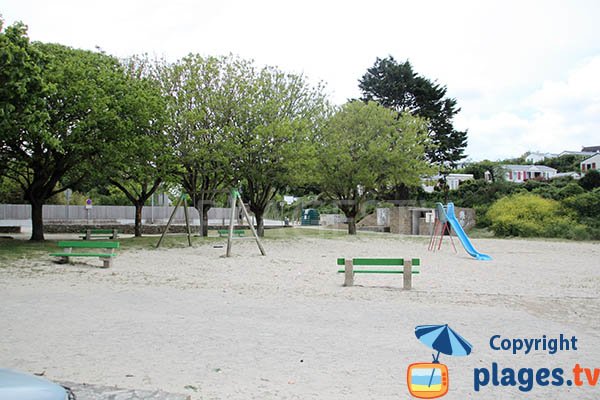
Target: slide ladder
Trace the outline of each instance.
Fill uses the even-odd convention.
[[[475,248],[459,222],[455,215],[454,204],[449,202],[445,208],[439,202],[437,208],[438,219],[445,224],[441,234],[443,236],[445,232],[445,227],[449,224],[452,229],[456,234],[461,243],[468,254],[478,260],[493,260],[489,255],[478,252]],[[435,249],[435,231],[431,239],[429,248],[430,250]],[[441,244],[441,237],[440,239],[440,246]],[[436,219],[436,224],[438,223]]]

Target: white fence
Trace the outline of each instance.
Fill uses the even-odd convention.
[[[79,205],[44,205],[43,210],[43,222],[76,222],[81,221],[92,222],[108,222],[127,223],[135,220],[135,206],[93,206],[89,208]],[[0,204],[0,220],[25,221],[31,220],[31,206],[27,204],[22,205],[6,204]],[[158,206],[145,206],[142,211],[142,217],[143,223],[165,223],[172,214],[174,207]],[[209,220],[222,221],[229,220],[231,208],[210,208],[208,215]],[[194,207],[188,207],[188,213],[191,223],[199,224],[199,213]],[[180,207],[174,217],[174,223],[184,223],[185,219],[184,210]]]

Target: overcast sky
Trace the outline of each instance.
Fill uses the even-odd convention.
[[[169,0],[121,1],[47,0],[0,0],[0,11],[7,25],[21,19],[28,27],[31,40],[58,43],[84,49],[100,48],[118,58],[145,52],[174,61],[192,52],[207,55],[225,55],[231,53],[291,72],[302,73],[313,82],[324,81],[333,103],[341,104],[350,98],[359,97],[358,80],[376,60],[392,55],[399,63],[408,59],[416,72],[447,87],[449,96],[456,98],[461,111],[455,119],[455,128],[468,131],[468,155],[472,160],[513,158],[527,151],[556,152],[600,144],[600,0],[533,1],[527,0],[478,1],[434,0],[405,1],[303,0]]]

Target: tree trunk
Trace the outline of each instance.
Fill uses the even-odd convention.
[[[209,210],[212,208],[213,202],[212,200],[208,200],[199,200],[193,205],[197,210],[200,217],[200,223],[201,225],[199,234],[203,237],[207,237],[208,235],[209,222],[208,215]]]
[[[143,202],[136,202],[135,205],[135,222],[134,233],[135,237],[141,237],[142,235],[142,218]]]
[[[35,241],[44,241],[43,211],[44,202],[39,200],[30,200],[31,206],[32,234],[30,240]]]
[[[210,207],[206,206],[202,207],[202,217],[201,236],[204,237],[208,237],[208,227],[209,223],[208,214]]]
[[[348,228],[348,234],[351,235],[356,235],[356,223],[355,216],[347,216]]]
[[[255,213],[256,223],[256,230],[259,237],[264,237],[264,225],[263,212],[256,212],[255,210],[254,215]]]

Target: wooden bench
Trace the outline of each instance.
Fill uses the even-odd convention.
[[[119,242],[93,241],[58,241],[58,247],[62,249],[63,252],[51,253],[50,256],[61,257],[61,262],[68,263],[70,257],[99,257],[103,262],[103,268],[109,268],[112,264],[113,257],[116,257],[115,249],[118,249],[120,246]],[[80,251],[81,250],[92,249],[97,251],[90,252]],[[77,252],[73,252],[74,248]]]
[[[336,272],[345,274],[344,286],[353,286],[354,282],[354,274],[360,273],[369,274],[403,274],[403,288],[408,290],[412,288],[412,274],[416,274],[420,273],[419,269],[420,265],[420,259],[384,258],[356,258],[352,259],[338,258],[337,265],[344,266],[344,269],[340,269]],[[356,269],[353,267],[367,267],[360,269]],[[376,269],[368,267],[385,267]],[[403,268],[397,268],[401,266]]]
[[[80,238],[84,240],[91,240],[95,238],[99,238],[118,239],[118,233],[119,233],[117,229],[90,229],[92,228],[81,231],[82,236],[81,234]]]
[[[233,231],[233,235],[236,236],[241,237],[245,236],[245,230],[238,230],[234,229]],[[218,230],[219,237],[227,237],[229,233],[229,230]]]

